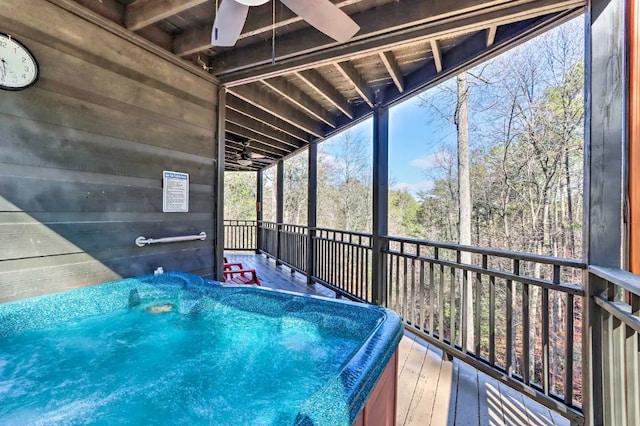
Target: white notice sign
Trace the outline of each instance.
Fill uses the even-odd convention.
[[[189,174],[170,171],[163,171],[163,212],[188,212],[189,206]]]

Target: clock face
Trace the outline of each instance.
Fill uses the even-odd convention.
[[[34,57],[26,47],[12,37],[8,35],[0,33],[0,89],[9,90],[20,90],[29,87],[37,81],[38,77],[38,65]]]

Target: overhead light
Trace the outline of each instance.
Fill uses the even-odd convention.
[[[248,159],[241,158],[237,160],[237,161],[240,166],[248,166],[252,164],[252,161],[249,159]]]

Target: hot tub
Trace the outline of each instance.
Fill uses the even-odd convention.
[[[395,352],[402,335],[402,324],[396,313],[382,308],[252,287],[227,287],[188,274],[168,273],[163,275],[139,277],[0,305],[0,424],[58,424],[99,423],[261,425],[333,425],[366,424],[362,414],[366,401],[386,382],[395,382]],[[386,405],[377,402],[377,410]]]

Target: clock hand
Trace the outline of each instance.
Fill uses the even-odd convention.
[[[2,72],[3,80],[6,76],[6,62],[4,58],[1,59],[2,65]]]

